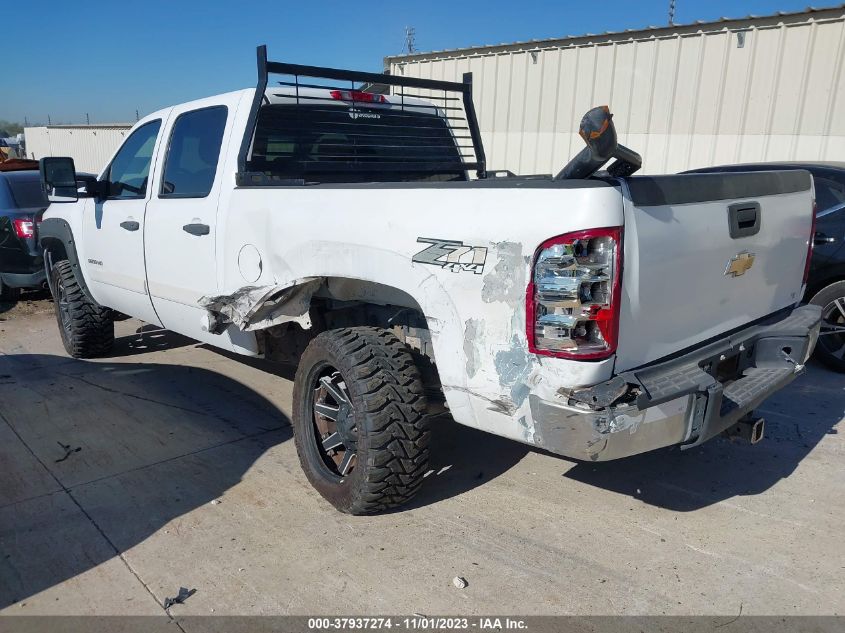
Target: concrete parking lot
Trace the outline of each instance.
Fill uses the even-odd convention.
[[[209,348],[133,320],[118,323],[114,356],[93,361],[73,361],[63,351],[48,298],[38,294],[33,302],[0,307],[0,614],[162,614],[164,602],[183,587],[197,592],[169,609],[172,614],[676,614],[845,614],[845,437],[845,377],[813,364],[805,377],[763,405],[768,437],[755,447],[717,439],[693,451],[665,450],[606,464],[576,463],[442,420],[436,425],[432,471],[421,494],[408,508],[381,516],[353,517],[339,514],[312,490],[300,470],[289,427],[292,370],[238,361]],[[451,584],[456,575],[467,579],[463,590]]]

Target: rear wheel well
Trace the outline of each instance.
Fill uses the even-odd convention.
[[[428,321],[421,307],[411,296],[399,289],[378,283],[346,278],[328,277],[311,299],[309,313],[311,328],[305,329],[295,322],[286,322],[256,332],[263,355],[269,360],[295,366],[310,341],[322,332],[335,329],[368,326],[389,330],[410,350],[423,379],[429,402],[442,403],[443,397],[438,377]]]

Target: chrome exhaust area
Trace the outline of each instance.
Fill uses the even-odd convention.
[[[748,442],[753,445],[759,442],[764,438],[765,428],[765,419],[761,417],[756,417],[749,415],[724,431],[723,434],[730,439],[740,439]]]

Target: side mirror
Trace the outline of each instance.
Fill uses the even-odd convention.
[[[108,193],[108,183],[105,181],[98,181],[96,175],[82,172],[76,174],[77,184],[77,190],[80,197],[84,197],[105,198]]]
[[[39,168],[42,186],[50,203],[60,203],[75,202],[79,197],[75,168],[73,159],[68,157],[47,157],[39,160]]]

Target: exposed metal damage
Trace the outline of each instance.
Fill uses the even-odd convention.
[[[643,421],[643,412],[631,404],[639,392],[636,386],[630,384],[621,376],[616,376],[610,380],[588,388],[573,389],[563,388],[559,389],[557,393],[568,405],[592,415],[592,426],[597,434],[602,435],[624,431],[635,432]]]
[[[507,305],[513,313],[510,319],[510,330],[504,338],[509,344],[508,349],[496,351],[494,358],[494,365],[500,386],[510,389],[510,395],[516,409],[521,406],[530,392],[531,376],[537,362],[535,357],[529,353],[524,331],[524,319],[523,298],[527,266],[521,243],[504,241],[494,244],[498,260],[492,271],[485,275],[481,295],[486,303],[501,302]],[[465,335],[468,339],[471,334],[468,327]]]
[[[460,390],[486,402],[486,409],[509,417],[499,423],[506,426],[519,425],[508,432],[525,442],[532,443],[534,434],[532,418],[527,408],[527,399],[538,378],[538,361],[528,350],[524,329],[524,300],[525,284],[530,258],[524,257],[522,243],[503,241],[491,245],[496,257],[496,265],[484,274],[481,295],[482,302],[490,305],[490,310],[499,314],[495,319],[468,319],[464,322],[463,349],[470,388]]]
[[[633,395],[629,384],[622,376],[617,376],[606,382],[588,388],[574,389],[562,388],[558,390],[558,394],[569,399],[575,403],[587,405],[596,409],[602,409],[612,405],[627,395]]]
[[[494,359],[494,366],[499,377],[499,381],[502,386],[510,389],[510,395],[516,407],[522,406],[530,391],[530,377],[537,361],[533,355],[529,354],[525,342],[515,332],[511,339],[511,345],[509,349],[497,352]]]
[[[209,331],[220,334],[228,325],[233,324],[243,331],[252,331],[264,329],[281,323],[296,322],[304,329],[309,329],[311,325],[309,310],[312,297],[322,285],[324,279],[317,277],[309,277],[295,280],[288,285],[256,286],[246,286],[231,294],[200,298],[199,304],[207,309],[211,318]]]
[[[489,404],[488,409],[495,412],[505,414],[509,416],[513,416],[517,410],[513,403],[501,398],[496,399],[487,397],[481,394],[462,387],[451,385],[443,385],[444,390],[452,390],[462,392],[485,401]]]
[[[522,253],[522,244],[514,242],[500,242],[495,244],[498,261],[492,271],[485,275],[481,294],[483,302],[490,303],[497,301],[505,302],[512,306],[521,304],[525,289],[524,279],[526,266]]]
[[[466,369],[468,378],[473,378],[477,374],[481,361],[481,353],[480,349],[484,334],[485,324],[485,320],[469,319],[465,321],[465,332],[463,348],[466,358]]]

